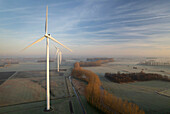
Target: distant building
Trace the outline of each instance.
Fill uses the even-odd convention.
[[[168,62],[159,62],[155,60],[148,60],[146,61],[141,62],[138,64],[143,65],[156,66],[166,66],[170,65],[170,63]]]

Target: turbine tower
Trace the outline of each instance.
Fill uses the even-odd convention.
[[[59,48],[58,49],[55,45],[55,47],[57,51],[56,50],[57,60],[57,70],[59,73],[59,64],[61,64],[62,58],[62,53]]]
[[[73,51],[58,41],[49,34],[47,33],[48,23],[48,6],[47,6],[46,10],[46,14],[45,29],[45,35],[31,44],[25,48],[22,50],[24,50],[41,41],[45,38],[46,38],[46,101],[47,99],[46,104],[47,102],[46,110],[49,111],[50,111],[50,91],[49,76],[49,39],[50,39],[59,44],[65,48],[72,52]]]

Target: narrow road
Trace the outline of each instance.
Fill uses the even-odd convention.
[[[4,83],[4,82],[8,80],[17,74],[18,73],[13,71],[11,72],[0,72],[0,85]]]
[[[73,114],[74,114],[74,112],[71,99],[72,95],[71,97],[70,92],[69,90],[67,80],[65,76],[65,80],[67,91],[67,92],[69,96],[68,95],[69,99],[69,105],[70,113]]]
[[[6,81],[10,79],[15,76],[18,72],[17,70],[14,74],[9,77]]]
[[[79,93],[78,95],[76,91],[76,90],[72,82],[71,77],[70,75],[69,78],[69,79],[75,94],[78,100],[82,110],[83,114],[86,114],[86,111],[80,99]]]

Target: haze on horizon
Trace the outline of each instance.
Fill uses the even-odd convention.
[[[63,54],[72,56],[77,55],[102,56],[100,55],[109,56],[157,56],[170,57],[170,1],[166,0],[137,0],[139,1],[131,0],[125,0],[127,1],[119,0],[71,0],[73,1],[67,0],[61,1],[52,0],[48,1],[42,0],[17,0],[13,1],[9,0],[0,0],[0,16],[1,14],[0,23],[0,53],[1,57],[4,56],[32,56],[45,55],[46,50],[45,44],[45,40],[36,44],[24,52],[20,52],[24,47],[40,38],[45,31],[44,29],[45,25],[45,16],[46,4],[49,8],[49,25],[48,32],[59,41],[66,45],[73,50],[73,53],[70,53],[59,45],[58,46],[63,50]],[[50,44],[50,52],[51,54],[55,53],[55,48]]]

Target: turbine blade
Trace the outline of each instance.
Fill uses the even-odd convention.
[[[59,51],[59,63],[61,64],[61,60],[60,62],[61,59],[61,56]]]
[[[45,38],[45,36],[44,36],[41,38],[29,45],[25,48],[21,51],[24,51],[26,49],[39,42]]]
[[[62,60],[62,51],[61,53],[61,62]]]
[[[60,52],[60,65],[61,63],[61,50]]]
[[[57,49],[57,53],[59,53],[59,49]]]
[[[57,54],[58,54],[59,50],[55,45],[54,45],[57,50],[55,55],[55,59]]]
[[[72,52],[73,51],[58,41],[54,38],[50,36],[48,36],[49,38],[62,46]]]
[[[45,28],[45,34],[47,34],[47,32],[48,24],[47,26],[48,20],[48,7],[47,5],[46,11],[46,15]]]

